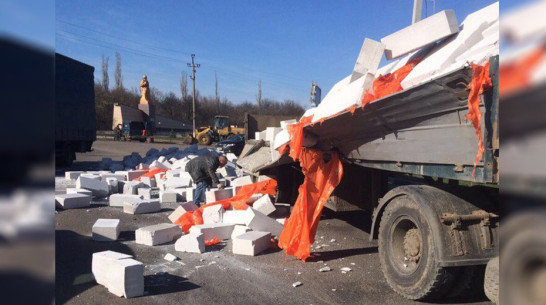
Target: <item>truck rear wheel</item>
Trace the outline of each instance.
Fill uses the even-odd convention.
[[[485,273],[484,286],[484,290],[487,297],[490,300],[495,304],[499,304],[499,257],[490,260],[487,265]]]
[[[455,268],[446,268],[439,266],[435,252],[435,246],[430,226],[427,221],[426,215],[422,210],[421,206],[406,196],[401,196],[393,199],[387,206],[381,219],[379,230],[379,254],[383,273],[390,287],[404,297],[411,300],[435,299],[446,295],[453,286],[458,272]]]
[[[198,138],[199,144],[206,145],[210,145],[212,143],[212,139],[208,133],[204,133],[206,134],[200,134]]]

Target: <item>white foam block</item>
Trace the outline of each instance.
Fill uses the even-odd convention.
[[[231,235],[231,238],[232,240],[241,235],[252,230],[248,227],[244,225],[235,225],[233,231]]]
[[[131,255],[121,253],[108,250],[108,251],[97,252],[92,254],[92,273],[97,283],[106,287],[110,281],[111,275],[111,263],[116,260],[123,259],[132,258]]]
[[[139,181],[128,181],[124,183],[123,189],[123,193],[126,194],[138,194],[138,189],[147,187],[146,185]]]
[[[258,211],[257,211],[252,208],[248,208],[246,211],[248,215],[247,216],[247,221],[246,225],[255,231],[259,231],[270,232],[274,236],[279,236],[283,229],[283,225],[271,218]]]
[[[92,236],[94,240],[99,241],[114,241],[118,239],[120,232],[120,219],[101,219],[103,218],[97,220],[94,224],[92,228]]]
[[[273,143],[274,140],[276,135],[277,134],[282,131],[282,128],[278,127],[267,127],[265,131],[266,133],[265,141],[270,141],[268,142]]]
[[[351,78],[351,82],[367,74],[368,73],[375,74],[378,68],[384,52],[385,46],[380,42],[367,38],[365,38],[362,47],[355,64]]]
[[[123,207],[124,202],[138,202],[142,200],[142,196],[130,194],[111,194],[109,198],[109,205],[112,207]]]
[[[271,243],[271,235],[269,232],[251,231],[238,236],[233,240],[233,253],[236,254],[254,256],[268,249],[268,248]]]
[[[65,209],[69,209],[82,208],[89,207],[91,202],[91,197],[87,195],[76,193],[71,194],[64,194],[56,195],[55,198],[56,206]]]
[[[232,197],[233,197],[233,188],[229,187],[230,188],[218,189],[212,189],[208,191],[205,194],[207,204],[208,203],[215,202],[221,200],[228,199]]]
[[[140,228],[135,231],[135,243],[142,244],[152,246],[163,244],[170,242],[178,238],[182,235],[182,230],[176,225],[168,223],[159,224]]]
[[[290,120],[281,121],[280,123],[280,127],[284,129],[286,129],[288,125],[291,125],[297,123],[297,120],[295,119],[292,119]]]
[[[67,194],[72,194],[77,193],[86,195],[91,197],[92,196],[92,192],[90,190],[74,188],[67,188],[66,191]]]
[[[163,203],[176,203],[178,199],[179,195],[175,190],[163,190],[165,191],[160,191],[160,202]]]
[[[68,171],[66,172],[65,173],[65,179],[68,180],[74,180],[78,179],[80,175],[84,173],[83,171]]]
[[[194,202],[190,201],[190,202],[181,203],[180,206],[175,209],[168,217],[170,221],[174,223],[187,212],[192,212],[198,209],[197,204],[196,206]]]
[[[146,186],[145,188],[139,188],[137,189],[137,193],[140,197],[141,195],[143,199],[151,199],[152,197],[152,189]]]
[[[133,214],[141,214],[157,212],[161,210],[161,205],[159,201],[159,199],[152,199],[148,200],[143,200],[135,202],[124,202],[123,207],[123,209],[124,213]]]
[[[138,178],[147,172],[143,170],[131,170],[126,172],[127,181],[131,181]]]
[[[190,233],[203,233],[205,240],[209,240],[215,237],[219,239],[230,239],[232,233],[234,228],[234,224],[224,224],[216,223],[214,224],[209,224],[195,225],[190,228]]]
[[[397,58],[458,32],[459,28],[455,13],[451,10],[446,10],[435,14],[427,18],[421,20],[403,29],[381,39],[381,43],[385,44],[385,53],[387,60]]]
[[[269,215],[273,213],[276,209],[269,195],[265,194],[253,203],[253,208],[258,211],[264,214],[265,215]]]
[[[222,222],[227,224],[246,225],[247,221],[247,217],[248,215],[245,210],[228,210],[223,212]]]
[[[187,178],[177,177],[173,177],[171,178],[167,178],[165,182],[166,187],[169,188],[175,188],[190,187],[192,184],[192,180]]]
[[[181,236],[175,243],[175,251],[194,253],[205,253],[205,234],[201,233],[191,233]]]
[[[203,211],[202,216],[204,224],[222,223],[222,216],[224,212],[224,208],[221,204],[217,204],[215,205],[209,206],[204,208]]]
[[[92,178],[86,177],[82,175],[80,175],[76,182],[76,188],[90,190],[93,194],[93,196],[101,198],[101,197],[105,197],[108,195],[109,191],[109,187],[107,183],[103,181],[100,180],[100,176],[98,176],[99,180]]]
[[[141,296],[144,294],[144,265],[140,262],[130,258],[126,259],[121,259],[112,262],[111,267],[112,275],[108,287],[108,291],[119,297],[131,298]]]

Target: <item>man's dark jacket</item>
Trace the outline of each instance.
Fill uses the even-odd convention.
[[[216,186],[219,182],[215,172],[219,166],[219,161],[217,157],[208,155],[197,157],[189,161],[186,165],[186,170],[191,176],[195,184],[206,180],[210,186],[212,181]]]

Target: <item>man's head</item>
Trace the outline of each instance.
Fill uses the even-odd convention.
[[[146,80],[147,79],[147,75],[143,75],[142,79]]]
[[[227,164],[228,161],[226,157],[224,156],[220,156],[218,157],[219,163],[220,165],[218,166],[223,167]]]

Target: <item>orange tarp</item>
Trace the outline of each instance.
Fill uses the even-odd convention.
[[[314,116],[310,115],[312,116],[302,118],[298,123],[289,125],[288,124],[287,129],[291,137],[290,144],[290,149],[289,156],[295,160],[299,159],[303,146],[303,140],[304,136],[303,131],[303,127],[311,122]]]
[[[246,203],[252,195],[257,193],[264,194],[275,195],[277,190],[277,182],[273,179],[269,179],[260,182],[243,186],[241,188],[236,195],[231,198],[214,202],[201,206],[198,210],[191,212],[186,212],[177,220],[174,223],[180,226],[185,233],[188,233],[191,226],[196,225],[203,224],[202,213],[205,207],[221,204],[225,210],[230,209],[243,210],[249,207]]]
[[[394,72],[385,75],[381,75],[373,81],[372,88],[372,93],[369,89],[365,92],[361,105],[362,109],[369,103],[373,101],[381,98],[395,93],[403,90],[400,84],[413,69],[422,59],[413,59],[405,65]]]
[[[492,82],[489,73],[489,62],[487,62],[485,66],[481,66],[473,64],[472,66],[473,70],[473,75],[472,82],[467,86],[470,90],[468,98],[468,111],[466,118],[470,120],[478,137],[478,150],[474,164],[474,168],[472,174],[474,176],[476,167],[482,156],[484,151],[484,147],[481,129],[481,111],[479,106],[480,104],[480,96],[484,91],[492,86]]]
[[[499,68],[499,95],[504,95],[514,91],[524,89],[530,85],[531,77],[533,71],[539,64],[545,60],[546,54],[546,46],[541,46],[518,59],[506,64],[502,64]]]
[[[300,162],[305,178],[303,183],[299,188],[299,194],[289,219],[285,223],[284,229],[280,236],[278,244],[280,248],[284,249],[287,255],[292,255],[299,259],[306,260],[310,255],[310,246],[314,241],[315,236],[323,207],[329,197],[341,180],[343,173],[343,168],[340,160],[336,152],[329,153],[303,148],[300,154]],[[328,157],[324,155],[327,154],[330,156],[329,161],[325,161]]]

